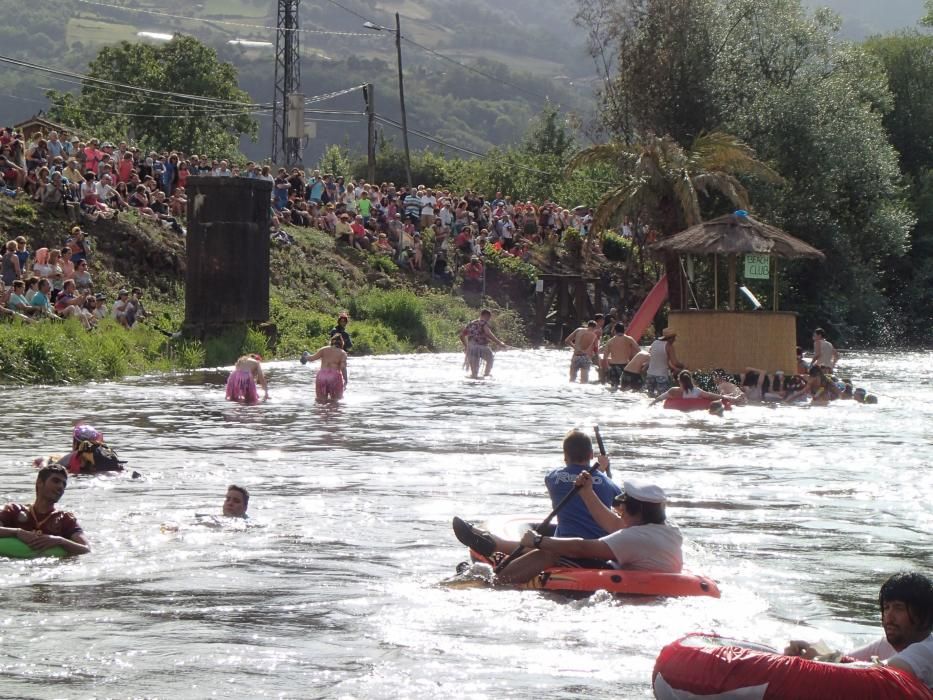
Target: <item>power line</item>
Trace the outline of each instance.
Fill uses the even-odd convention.
[[[271,32],[278,31],[277,27],[266,26],[226,20],[218,20],[202,17],[197,17],[181,15],[135,7],[127,7],[91,0],[77,0],[82,3],[119,10],[188,21],[201,22],[242,28],[267,30]],[[343,32],[328,30],[303,29],[297,27],[293,28],[286,28],[284,30],[309,34],[348,37],[361,37],[372,38],[376,36],[371,32]]]
[[[80,79],[87,82],[108,85],[125,89],[185,99],[200,102],[223,105],[254,108],[259,107],[268,107],[268,104],[246,103],[233,100],[228,100],[197,95],[152,89],[93,77],[68,71],[55,69],[40,65],[0,55],[0,62],[54,75]]]

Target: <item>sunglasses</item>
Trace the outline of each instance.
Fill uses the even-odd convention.
[[[627,497],[625,492],[614,497],[612,502],[612,506],[616,508],[622,508],[627,501]]]

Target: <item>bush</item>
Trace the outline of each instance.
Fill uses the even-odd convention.
[[[487,270],[493,270],[504,278],[517,282],[522,287],[528,287],[533,286],[537,278],[538,270],[532,265],[525,262],[520,258],[501,251],[491,245],[487,245],[484,251],[485,255],[484,260]]]
[[[577,229],[570,227],[564,231],[561,242],[563,247],[568,254],[575,258],[579,258],[582,252],[583,240],[581,234]]]
[[[393,331],[382,323],[378,322],[363,322],[354,324],[352,331],[352,338],[353,342],[352,355],[358,355],[400,353],[406,349]]]
[[[430,338],[425,320],[425,312],[423,302],[413,293],[406,290],[395,290],[389,291],[371,290],[351,299],[350,312],[353,317],[362,320],[379,321],[392,330],[397,337],[406,340],[415,345],[429,346]]]
[[[633,241],[610,231],[606,231],[603,235],[603,253],[608,260],[620,262],[626,262],[632,258]]]

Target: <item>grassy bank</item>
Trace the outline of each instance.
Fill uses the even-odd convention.
[[[8,384],[63,383],[120,378],[128,375],[231,364],[240,354],[256,352],[269,359],[294,359],[304,350],[325,346],[338,313],[346,309],[351,315],[350,331],[354,341],[353,355],[457,350],[460,346],[457,334],[462,325],[477,315],[476,299],[471,307],[457,291],[431,285],[427,280],[401,272],[390,260],[336,246],[331,236],[311,229],[288,229],[296,244],[284,246],[274,244],[271,252],[270,322],[262,327],[239,327],[203,341],[174,336],[184,324],[184,246],[178,236],[130,216],[118,222],[101,222],[84,226],[92,242],[91,269],[96,291],[105,291],[111,304],[118,288],[139,285],[145,289],[147,309],[154,314],[151,320],[128,331],[108,319],[88,333],[77,321],[36,323],[0,322],[0,382]],[[5,239],[25,234],[32,249],[61,246],[72,223],[65,218],[17,201],[0,201],[0,228]],[[493,298],[485,301],[495,312],[494,329],[508,343],[521,346],[526,339],[521,313],[501,308]]]

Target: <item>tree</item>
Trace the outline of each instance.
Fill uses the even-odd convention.
[[[215,51],[192,37],[177,35],[170,41],[161,45],[125,42],[102,49],[91,63],[78,95],[53,91],[47,93],[52,104],[49,113],[51,119],[72,125],[103,138],[125,139],[131,134],[145,148],[181,151],[231,157],[237,154],[239,138],[244,135],[255,138],[259,123],[250,115],[256,111],[247,93],[237,88],[237,73],[232,65],[219,60]]]
[[[880,330],[877,319],[891,312],[878,270],[887,255],[903,256],[914,218],[906,202],[896,155],[888,140],[883,117],[893,104],[884,71],[875,58],[859,47],[837,40],[839,18],[826,10],[807,11],[800,0],[618,0],[613,30],[603,29],[618,60],[618,75],[614,78],[615,102],[603,104],[604,122],[617,140],[624,142],[650,132],[670,135],[682,146],[689,146],[696,134],[720,132],[733,134],[754,150],[758,157],[787,179],[779,188],[767,179],[744,181],[759,216],[816,246],[828,255],[825,266],[802,262],[789,267],[782,297],[801,313],[801,323],[827,326],[842,341],[875,342]]]
[[[602,162],[614,163],[623,176],[620,184],[609,190],[602,197],[595,212],[593,226],[595,230],[602,231],[624,214],[635,220],[649,221],[664,235],[669,235],[701,222],[703,218],[703,199],[708,205],[726,199],[734,208],[748,209],[750,205],[748,194],[738,175],[750,176],[774,183],[781,182],[780,176],[769,167],[755,158],[754,151],[734,137],[720,132],[697,137],[689,149],[682,148],[672,137],[648,135],[631,144],[620,141],[590,147],[579,152],[570,162],[567,170]],[[679,259],[677,255],[665,258],[672,308],[681,309],[682,285]]]

